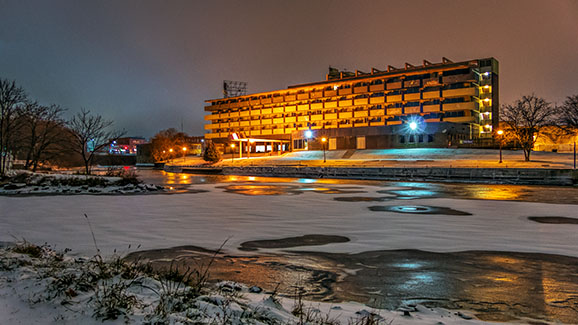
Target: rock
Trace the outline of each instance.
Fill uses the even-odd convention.
[[[253,286],[248,289],[248,291],[251,293],[261,293],[263,291],[262,288],[261,288],[257,286]]]
[[[457,315],[458,316],[464,319],[468,320],[472,320],[473,318],[474,317],[461,313],[463,312],[458,312]]]
[[[403,312],[403,316],[411,316],[410,312],[416,311],[415,310],[414,308],[406,307],[401,307],[396,310]]]

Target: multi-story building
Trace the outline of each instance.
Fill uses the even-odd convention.
[[[341,72],[331,67],[325,81],[290,86],[286,89],[252,94],[237,97],[207,100],[205,111],[211,113],[204,117],[211,123],[204,125],[207,131],[205,138],[218,143],[227,143],[235,136],[234,141],[244,140],[248,143],[271,143],[260,148],[280,150],[321,149],[321,139],[325,138],[329,150],[418,147],[439,147],[463,143],[481,142],[485,138],[490,140],[499,121],[498,62],[495,58],[478,59],[461,62],[453,62],[445,58],[441,63],[431,63],[424,60],[422,65],[416,66],[406,63],[404,68],[399,69],[389,66],[386,72],[372,68],[370,73],[356,72]]]

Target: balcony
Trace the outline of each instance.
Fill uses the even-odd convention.
[[[324,97],[332,97],[337,96],[337,91],[335,90],[325,90],[324,93]]]
[[[325,120],[333,120],[337,119],[337,114],[335,113],[331,113],[327,114],[327,112],[324,116]]]
[[[261,124],[261,121],[259,120],[251,120],[250,123],[251,126],[256,126]]]
[[[291,127],[289,128],[285,128],[285,133],[290,133],[297,130],[295,129],[297,128]]]
[[[285,123],[292,123],[296,122],[296,118],[297,119],[294,115],[293,117],[285,117]]]
[[[447,122],[462,123],[473,123],[475,122],[475,118],[472,116],[465,116],[461,117],[444,117],[444,119],[443,120]]]
[[[324,108],[336,108],[337,106],[337,101],[326,101],[328,102],[324,102]]]
[[[252,109],[254,110],[250,110],[250,115],[253,116],[259,115],[261,114],[261,110],[259,109]]]
[[[371,127],[372,126],[384,126],[385,124],[385,122],[383,121],[378,121],[376,122],[371,122],[369,123]]]
[[[238,112],[233,112],[229,113],[229,117],[231,118],[235,118],[239,117],[240,113],[241,112],[236,111]]]
[[[251,106],[255,106],[260,104],[260,100],[258,99],[253,99],[255,100],[250,100],[249,102]]]
[[[309,116],[307,115],[302,115],[304,116],[299,116],[297,117],[297,121],[301,122],[305,122],[309,121]]]
[[[237,121],[235,122],[230,122],[229,125],[231,127],[237,127],[239,126],[239,122]]]
[[[221,119],[225,118],[229,118],[230,114],[228,113],[222,113],[221,115],[220,113],[220,117]]]
[[[272,109],[270,108],[266,108],[268,109],[261,109],[261,115],[267,115],[272,114]]]
[[[354,99],[354,105],[364,105],[369,103],[369,98],[357,98],[359,99]]]
[[[274,114],[283,113],[284,111],[284,107],[282,106],[280,107],[274,107],[272,110],[272,111]]]
[[[351,106],[353,105],[353,101],[351,100],[340,100],[339,103],[339,107],[344,107]]]
[[[271,135],[273,130],[271,129],[265,129],[261,130],[261,135]]]
[[[434,86],[438,85],[440,84],[439,79],[439,77],[433,77],[435,78],[430,78],[424,79],[422,80],[423,84],[423,87]]]
[[[421,80],[407,80],[405,81],[404,82],[404,88],[413,87],[420,87],[421,85]]]
[[[387,115],[402,115],[402,108],[390,108],[388,109],[387,110]]]
[[[368,115],[368,111],[366,110],[361,110],[359,111],[355,111],[354,113],[354,117],[367,117]]]
[[[402,86],[402,82],[400,81],[398,82],[394,82],[388,83],[386,84],[386,88],[387,90],[396,89],[400,89]]]
[[[323,120],[323,114],[318,114],[314,115],[311,115],[311,121],[318,121]]]
[[[352,126],[352,124],[339,124],[339,128],[351,128]]]
[[[273,98],[273,103],[280,103],[284,101],[284,100],[283,96],[276,96],[274,97]]]
[[[219,133],[206,133],[205,136],[205,138],[209,139],[218,138],[219,138]]]
[[[208,121],[216,120],[220,118],[219,115],[220,114],[208,114],[210,115],[206,115],[205,114],[204,119]]]
[[[281,128],[276,128],[278,129],[273,129],[273,134],[283,134],[285,133],[285,129]]]
[[[320,91],[315,91],[311,93],[310,92],[311,98],[319,98],[323,97],[323,91],[319,90]]]
[[[472,71],[471,73],[458,75],[446,76],[442,77],[442,82],[445,84],[456,83],[461,82],[476,81],[476,76]]]
[[[339,119],[350,118],[353,116],[352,112],[340,112],[338,116],[339,116]]]
[[[381,96],[377,97],[371,97],[369,101],[370,104],[377,104],[384,103],[385,101],[385,96]]]
[[[421,110],[419,106],[415,106],[411,107],[405,107],[404,110],[404,114],[418,114],[422,111]]]
[[[323,128],[323,125],[315,125],[311,126],[311,129],[319,129]]]
[[[387,125],[401,125],[402,123],[402,121],[389,121],[388,120]]]
[[[384,116],[385,114],[385,110],[383,109],[374,109],[369,111],[369,115],[373,117],[374,116]]]
[[[366,86],[358,86],[360,87],[355,87],[353,91],[355,93],[363,93],[368,92],[368,87]]]
[[[365,122],[360,122],[362,123],[354,123],[354,127],[365,127],[369,126],[369,123]]]
[[[295,101],[297,97],[296,96],[295,94],[290,94],[292,95],[286,95],[285,97],[285,101]]]
[[[250,126],[250,121],[241,121],[239,122],[241,127],[246,126]]]
[[[239,112],[239,116],[242,117],[246,117],[250,115],[250,111],[246,110],[247,111],[243,111]]]
[[[474,110],[477,108],[475,102],[463,102],[461,103],[453,103],[443,104],[443,111],[455,111],[470,110]]]
[[[252,136],[256,136],[261,135],[261,130],[252,130],[251,132],[250,130],[250,135]]]
[[[245,104],[247,102],[245,101],[241,102],[235,102],[227,104],[223,104],[223,109],[230,108],[237,108],[241,106],[241,103]],[[230,107],[227,107],[228,106]]]
[[[309,99],[309,93],[301,93],[297,94],[297,100],[302,100]]]
[[[425,99],[431,99],[440,98],[440,91],[438,90],[434,90],[436,91],[431,91],[423,92],[422,94],[422,98]]]
[[[205,130],[210,130],[214,129],[219,128],[219,125],[217,124],[205,124],[204,127]]]
[[[440,122],[440,118],[429,118],[424,120],[427,122]]]
[[[402,95],[393,95],[391,96],[387,96],[387,102],[389,103],[394,102],[398,102],[402,101]]]
[[[338,90],[338,94],[341,96],[343,95],[347,95],[352,94],[352,88],[343,88]]]
[[[422,107],[424,113],[429,112],[437,112],[441,111],[441,107],[440,104],[435,104],[431,105],[423,105],[423,109]]]
[[[305,111],[309,110],[309,104],[299,104],[301,105],[297,105],[297,110],[300,111]]]
[[[267,97],[269,98],[262,98],[261,100],[261,104],[268,104],[272,103],[272,101],[271,97]]]
[[[311,109],[314,110],[322,109],[323,107],[323,103],[311,103],[313,104],[309,104],[311,105]]]
[[[420,93],[412,93],[410,94],[405,94],[404,96],[404,100],[407,101],[412,101],[419,100],[420,98]]]
[[[273,121],[274,124],[283,124],[285,122],[284,118],[274,118]]]
[[[261,122],[262,125],[269,125],[273,123],[273,120],[271,119],[263,119]]]
[[[385,89],[385,85],[383,84],[376,84],[374,85],[370,85],[369,87],[369,91],[372,92],[383,91]]]
[[[295,112],[296,110],[296,105],[292,105],[288,106],[285,106],[285,110],[286,114],[288,112]]]
[[[442,96],[445,97],[454,97],[473,96],[477,96],[478,92],[477,93],[477,88],[473,87],[468,87],[470,88],[451,89],[442,91]]]

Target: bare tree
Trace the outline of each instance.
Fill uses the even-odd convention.
[[[14,153],[14,134],[18,127],[18,117],[21,107],[26,102],[26,95],[23,88],[17,86],[15,82],[4,79],[0,79],[0,176],[5,176],[10,160]]]
[[[34,172],[40,163],[51,158],[60,151],[58,147],[61,141],[65,138],[62,133],[64,121],[60,116],[64,110],[58,105],[43,106],[35,102],[29,102],[24,107],[21,115],[22,127],[19,133],[21,146],[24,152],[25,168],[31,168]]]
[[[560,112],[560,117],[562,125],[572,128],[575,130],[578,129],[578,94],[573,96],[568,96],[565,101],[563,105],[559,108]]]
[[[77,113],[67,124],[73,136],[73,140],[70,148],[81,155],[83,159],[85,167],[85,174],[90,174],[93,160],[95,153],[112,142],[116,140],[123,135],[123,132],[111,130],[107,130],[112,126],[113,122],[106,120],[101,115],[92,115],[89,110],[81,109],[81,112]]]
[[[542,98],[536,96],[533,94],[528,96],[524,96],[513,104],[503,106],[501,113],[502,118],[509,128],[508,132],[519,143],[523,150],[525,161],[530,161],[530,155],[535,143],[536,139],[544,127],[550,125],[554,125],[557,115],[557,110]]]
[[[151,150],[154,161],[164,161],[175,158],[181,153],[182,155],[181,148],[186,145],[188,139],[188,135],[173,128],[168,128],[170,129],[163,130],[154,135],[154,136],[151,140]]]

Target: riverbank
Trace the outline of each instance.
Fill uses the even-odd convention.
[[[574,168],[573,155],[565,153],[533,152],[532,161],[524,161],[521,151],[503,151],[501,164],[498,150],[466,149],[417,148],[413,149],[351,150],[321,151],[308,151],[294,152],[278,155],[239,158],[237,154],[233,157],[225,155],[220,162],[210,165],[198,157],[189,157],[172,161],[165,166],[165,171],[177,172],[256,176],[323,178],[333,178],[371,180],[403,180],[437,182],[477,183],[572,186],[578,184],[578,174]]]

